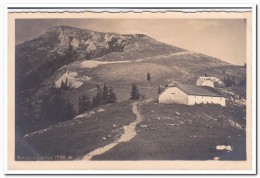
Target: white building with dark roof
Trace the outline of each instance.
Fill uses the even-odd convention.
[[[219,104],[222,106],[226,106],[225,98],[223,95],[213,88],[204,86],[200,86],[181,84],[176,84],[166,88],[164,91],[160,93],[159,98],[159,103],[166,104],[171,104],[175,103],[188,105],[203,104],[201,103],[208,104]]]
[[[219,79],[215,77],[199,77],[199,78],[196,83],[197,86],[208,86],[213,88],[218,87],[223,87],[225,86],[223,82]]]

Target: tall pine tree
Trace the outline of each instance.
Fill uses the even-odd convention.
[[[64,89],[65,85],[64,81],[62,79],[60,88],[63,89]]]
[[[109,92],[109,96],[108,103],[116,103],[117,101],[117,97],[114,91],[113,92],[113,88],[110,86]]]
[[[138,88],[135,84],[132,84],[132,90],[130,94],[131,95],[130,99],[135,100],[141,99],[140,98],[140,94]]]
[[[71,86],[71,84],[68,80],[68,78],[66,78],[64,83],[63,79],[61,82],[61,87],[60,88],[64,90],[69,90]]]
[[[102,95],[103,103],[108,103],[109,98],[109,94],[108,87],[106,83],[104,83],[103,87],[103,91]]]
[[[150,81],[151,79],[150,73],[147,73],[147,81]]]

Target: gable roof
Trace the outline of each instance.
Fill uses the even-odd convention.
[[[206,96],[212,96],[219,97],[223,97],[223,95],[215,89],[210,87],[204,86],[189,85],[185,84],[179,84],[175,86],[184,92],[189,95]]]

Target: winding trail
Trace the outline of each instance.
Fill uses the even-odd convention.
[[[160,55],[147,57],[135,60],[131,60],[115,61],[106,61],[98,60],[101,58],[96,58],[96,60],[86,60],[80,63],[83,68],[93,68],[97,67],[101,65],[114,64],[125,63],[140,62],[150,60],[166,58],[177,56],[189,54],[194,55],[198,54],[198,53],[190,51],[179,51],[181,52],[177,52],[169,54]]]
[[[132,111],[135,115],[136,116],[136,120],[128,125],[127,125],[123,127],[124,131],[123,135],[117,140],[103,147],[99,148],[96,149],[85,155],[84,156],[82,159],[83,160],[91,160],[94,156],[102,154],[108,151],[117,145],[121,143],[130,141],[132,139],[136,136],[136,125],[143,121],[143,118],[138,108],[138,105],[141,105],[149,102],[153,100],[150,99],[148,100],[147,100],[139,102],[134,102],[132,105]]]

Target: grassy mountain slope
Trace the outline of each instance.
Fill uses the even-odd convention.
[[[245,146],[245,116],[243,110],[245,105],[236,105],[229,103],[227,108],[215,105],[186,106],[184,105],[161,105],[156,101],[152,101],[145,104],[139,105],[138,108],[144,120],[138,124],[135,128],[137,135],[128,142],[121,143],[104,153],[93,157],[93,160],[195,160],[211,160],[215,159],[226,160],[245,160],[246,153]],[[75,119],[53,125],[45,129],[26,135],[22,138],[17,139],[16,156],[16,160],[69,160],[80,159],[88,153],[98,148],[102,148],[107,145],[118,140],[124,133],[123,128],[136,120],[137,116],[133,113],[132,102],[127,100],[126,102],[103,106],[86,112],[76,117]],[[219,150],[215,149],[219,145],[230,145],[233,151]],[[235,108],[238,112],[233,112]],[[34,147],[34,150],[29,149]]]

